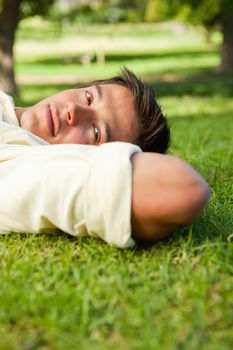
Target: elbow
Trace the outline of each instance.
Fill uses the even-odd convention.
[[[135,240],[142,241],[154,241],[165,237],[173,232],[178,226],[192,222],[201,212],[208,202],[210,195],[210,189],[206,181],[190,166],[185,162],[178,158],[172,156],[140,154],[134,159],[132,207],[132,215],[131,219],[132,225],[132,235]]]
[[[184,201],[185,204],[183,210],[183,216],[181,220],[180,224],[184,224],[192,222],[202,211],[207,204],[209,200],[210,196],[210,190],[209,186],[205,180],[198,175],[198,176],[195,177],[191,183],[186,195],[184,196],[186,197]]]
[[[148,220],[147,225],[145,225],[145,229],[143,235],[143,240],[155,241],[159,239],[163,238],[171,234],[175,229],[184,224],[188,224],[195,220],[202,211],[207,204],[209,200],[210,196],[210,189],[207,183],[203,178],[197,174],[191,180],[189,185],[183,193],[181,193],[181,201],[178,200],[177,205],[167,215],[165,219],[161,219],[157,218],[156,222],[153,220]],[[176,203],[175,199],[173,203]]]

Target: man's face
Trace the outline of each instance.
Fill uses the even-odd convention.
[[[97,145],[111,141],[119,141],[134,142],[137,136],[138,130],[138,126],[137,117],[131,93],[124,87],[112,84],[95,85],[85,88],[65,90],[55,95],[49,97],[36,104],[32,107],[26,108],[20,116],[18,116],[20,126],[52,144],[63,143],[71,143]]]

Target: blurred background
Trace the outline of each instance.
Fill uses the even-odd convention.
[[[0,88],[12,95],[19,95],[24,86],[30,84],[44,85],[51,84],[76,84],[112,75],[119,71],[119,67],[125,65],[149,81],[157,80],[174,81],[195,74],[222,73],[232,71],[233,67],[233,2],[228,0],[97,0],[0,0]]]

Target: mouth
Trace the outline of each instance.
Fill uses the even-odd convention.
[[[47,118],[49,129],[53,137],[56,137],[59,131],[60,127],[60,119],[58,110],[56,106],[50,104],[49,106],[48,104],[47,114]]]
[[[52,112],[49,104],[46,109],[46,119],[49,131],[51,132],[52,136],[56,136],[54,134],[54,124],[52,116]]]

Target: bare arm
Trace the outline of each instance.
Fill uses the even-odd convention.
[[[182,224],[190,222],[199,214],[206,204],[210,195],[210,191],[208,185],[200,175],[190,166],[179,158],[171,156],[152,153],[138,153],[132,156],[133,174],[132,209],[131,213],[132,231],[132,237],[137,240],[157,240],[166,236]]]

